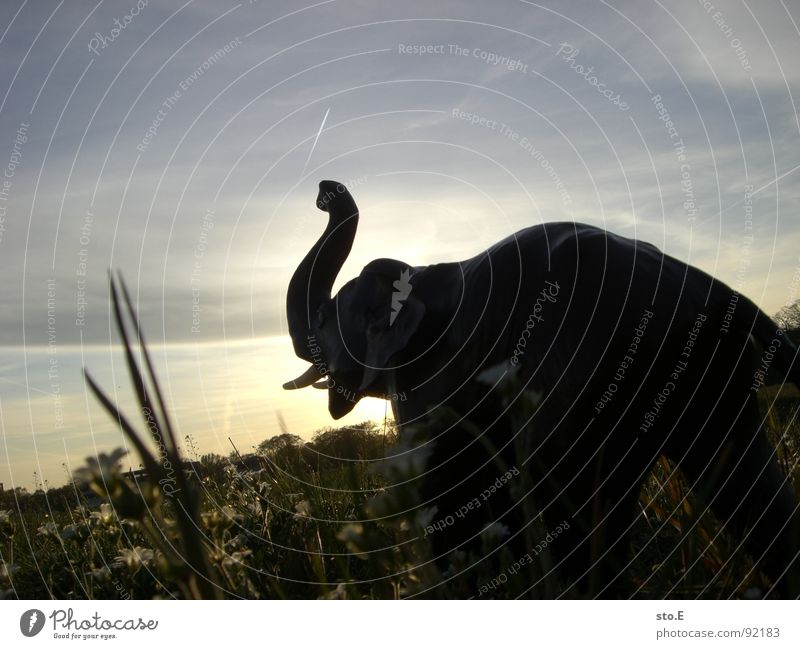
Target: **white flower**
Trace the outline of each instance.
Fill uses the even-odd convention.
[[[482,535],[486,538],[492,540],[502,540],[510,535],[510,531],[507,526],[499,522],[495,521],[488,526],[482,531]]]
[[[52,520],[39,527],[37,531],[39,535],[46,536],[59,536],[59,532],[56,524]]]
[[[252,552],[249,550],[241,550],[232,553],[224,558],[222,561],[223,567],[227,569],[235,568],[243,568],[245,565],[245,560]]]
[[[424,528],[430,524],[438,510],[435,506],[434,507],[420,508],[416,509],[413,520],[417,527]]]
[[[14,574],[19,571],[19,567],[15,565],[7,563],[6,561],[0,561],[0,583],[8,583],[10,584]]]
[[[490,386],[495,386],[507,380],[515,375],[518,371],[518,367],[511,364],[507,359],[495,365],[490,367],[483,371],[476,377],[477,381]]]
[[[400,479],[404,478],[415,477],[423,472],[432,453],[433,449],[430,443],[418,446],[412,446],[407,440],[403,440],[395,447],[393,455],[386,458],[379,463],[380,469],[388,473],[391,477]]]
[[[108,482],[117,477],[120,471],[119,460],[129,452],[121,448],[117,448],[108,455],[105,453],[100,453],[95,457],[86,457],[87,466],[77,469],[74,473],[75,480],[80,483],[94,482],[100,485],[104,485]]]
[[[346,523],[337,534],[338,539],[346,543],[356,543],[362,541],[364,532],[363,525],[359,523]]]
[[[153,550],[137,546],[132,549],[123,549],[120,555],[115,558],[115,564],[119,566],[127,566],[129,572],[134,573],[143,565],[147,566],[153,562],[154,556]]]
[[[329,592],[325,597],[332,600],[343,600],[347,599],[347,591],[346,584],[341,582],[337,585],[335,590]]]
[[[100,505],[99,511],[93,511],[89,514],[91,519],[98,522],[102,525],[107,527],[113,524],[116,518],[112,506],[106,502]]]
[[[295,510],[298,514],[295,514],[295,518],[308,518],[311,513],[311,506],[309,500],[303,500],[295,504]]]
[[[201,513],[201,520],[207,529],[212,530],[219,528],[223,530],[227,529],[233,525],[237,521],[241,519],[234,509],[226,505],[220,508],[214,509],[208,512]]]
[[[363,551],[367,542],[362,524],[358,523],[346,523],[337,534],[337,538],[341,541],[344,542],[348,549],[355,557],[366,560],[370,557]]]
[[[91,570],[91,574],[94,579],[100,582],[107,582],[111,579],[112,575],[111,570],[106,566],[102,566],[102,567]]]

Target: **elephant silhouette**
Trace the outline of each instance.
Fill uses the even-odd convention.
[[[328,214],[327,227],[294,271],[287,291],[287,321],[296,355],[312,364],[300,377],[283,385],[287,390],[311,386],[328,389],[329,413],[335,420],[347,414],[361,397],[403,394],[405,399],[390,399],[401,437],[418,424],[434,421],[438,408],[449,407],[481,432],[481,440],[470,439],[458,425],[431,432],[432,448],[420,489],[421,504],[453,513],[499,476],[495,454],[532,480],[531,498],[549,529],[569,522],[552,546],[560,574],[577,592],[611,597],[626,592],[631,535],[639,493],[656,460],[665,455],[679,467],[693,490],[744,546],[781,595],[797,595],[798,514],[796,497],[763,431],[755,393],[768,370],[778,371],[800,386],[797,351],[785,332],[749,299],[703,271],[667,255],[650,244],[578,222],[551,222],[523,229],[466,261],[414,267],[394,259],[375,259],[333,297],[332,286],[351,249],[359,220],[358,207],[346,187],[334,181],[321,181],[316,205]],[[524,431],[509,427],[508,404],[484,377],[512,374],[518,387],[540,394],[540,402]],[[430,538],[438,557],[471,545],[488,520],[477,514],[458,519]],[[509,489],[498,489],[492,510],[513,537],[530,522]],[[521,459],[511,451],[522,434],[530,456]]]

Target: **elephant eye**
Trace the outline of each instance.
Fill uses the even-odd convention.
[[[324,326],[325,322],[325,316],[324,314],[321,310],[317,312],[317,318],[318,324],[320,327]]]

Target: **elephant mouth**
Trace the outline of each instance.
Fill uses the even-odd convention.
[[[328,390],[328,406],[331,416],[335,419],[339,419],[350,412],[364,395],[358,388],[361,374],[359,371],[350,370],[350,371],[338,372],[328,376],[325,383]]]
[[[329,412],[333,419],[338,420],[353,410],[360,397],[360,395],[354,391],[344,389],[340,392],[337,388],[329,388],[328,392],[329,398],[328,408]]]

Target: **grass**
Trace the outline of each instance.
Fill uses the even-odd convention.
[[[182,457],[134,309],[123,284],[112,281],[112,301],[137,401],[142,430],[118,410],[87,371],[86,382],[140,455],[145,472],[122,472],[122,449],[90,459],[65,487],[29,494],[19,490],[0,494],[0,596],[6,598],[125,598],[314,598],[501,597],[524,592],[526,597],[553,597],[562,592],[557,580],[541,580],[553,563],[546,547],[523,567],[502,544],[502,531],[492,527],[483,532],[481,553],[454,553],[445,567],[434,563],[424,531],[436,512],[415,510],[413,479],[421,471],[420,458],[406,453],[393,428],[366,423],[354,427],[319,431],[307,444],[286,431],[264,442],[256,453],[226,458],[213,455],[197,455],[191,463]],[[642,489],[633,545],[635,559],[629,570],[636,598],[758,597],[770,586],[713,517],[697,504],[667,460],[660,460]],[[795,388],[780,390],[767,387],[759,395],[780,461],[800,488],[798,405],[800,397]],[[550,533],[539,520],[527,530],[531,547]],[[520,399],[519,422],[526,419],[536,399]],[[443,410],[436,415],[446,419],[454,414]],[[462,571],[477,562],[469,577]],[[385,454],[396,459],[378,463]],[[525,483],[512,487],[524,493]]]

